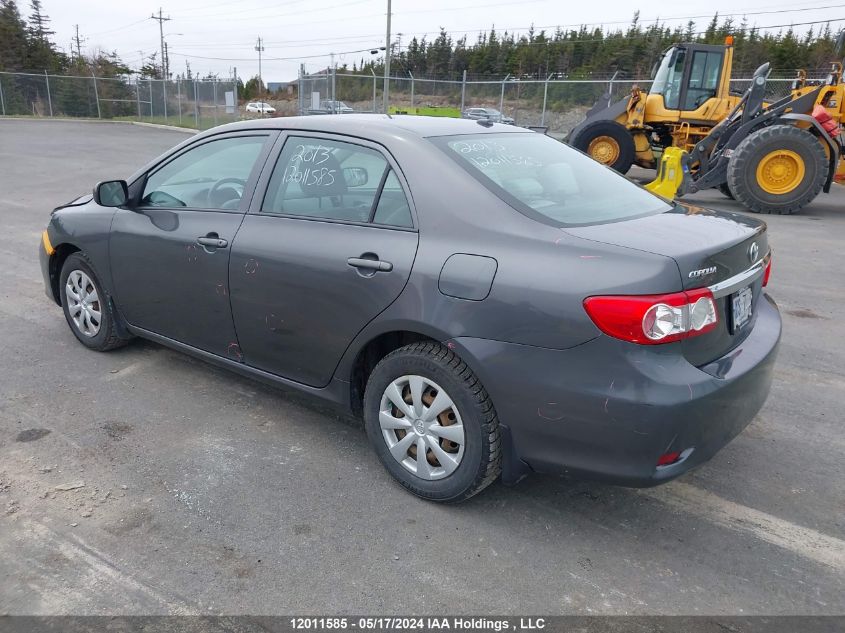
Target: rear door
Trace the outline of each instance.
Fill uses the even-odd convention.
[[[116,210],[110,234],[110,259],[117,303],[128,322],[133,325],[206,351],[240,360],[229,301],[228,277],[230,248],[248,206],[260,169],[278,132],[244,132],[203,138],[156,166],[145,178],[133,185],[134,207]]]
[[[230,270],[231,303],[238,336],[246,364],[317,388],[327,385],[342,354],[361,329],[395,300],[407,282],[416,253],[418,239],[407,187],[398,166],[381,146],[341,136],[298,133],[288,137],[266,169],[250,209],[232,246]]]

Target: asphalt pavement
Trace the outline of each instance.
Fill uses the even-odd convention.
[[[536,475],[511,488],[498,483],[463,505],[441,506],[415,499],[392,481],[375,458],[360,425],[313,401],[241,378],[155,344],[139,341],[107,355],[88,351],[75,341],[58,307],[45,297],[36,255],[51,208],[85,192],[98,180],[123,177],[185,137],[185,133],[123,124],[0,119],[0,342],[0,614],[322,613],[613,614],[845,614],[845,331],[842,253],[845,243],[845,186],[819,198],[799,215],[767,217],[775,260],[769,290],[784,314],[784,336],[770,399],[748,429],[703,467],[665,486],[642,491]],[[688,201],[738,211],[736,203],[711,190]]]

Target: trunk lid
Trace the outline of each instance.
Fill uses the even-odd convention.
[[[670,212],[613,223],[564,229],[569,233],[578,237],[671,257],[678,265],[681,289],[709,287],[713,290],[719,317],[718,327],[708,333],[686,339],[682,342],[684,356],[695,366],[702,366],[725,355],[743,340],[753,328],[756,315],[756,307],[762,293],[762,272],[769,249],[765,222],[736,213],[714,211],[695,206],[676,203]],[[736,307],[738,320],[743,312],[742,302],[748,298],[745,288],[750,288],[751,316],[744,324],[734,327],[734,311]],[[679,288],[667,288],[665,292],[674,292]]]

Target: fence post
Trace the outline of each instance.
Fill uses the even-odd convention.
[[[499,109],[500,112],[503,112],[503,102],[504,98],[505,86],[507,81],[511,74],[507,74],[505,78],[504,78],[502,82]]]
[[[199,105],[198,100],[197,80],[195,79],[193,80],[195,111],[195,124],[197,129],[200,129]]]
[[[373,113],[377,113],[377,91],[376,76],[373,69],[370,68],[373,78]]]
[[[51,96],[49,82],[49,78],[46,69],[44,73],[45,75],[46,90],[47,94],[49,107],[50,117],[53,117],[53,112]]]
[[[617,69],[612,76],[609,82],[608,89],[608,98],[607,107],[611,106],[613,102],[613,85],[616,78],[619,72]]]
[[[554,74],[549,74],[545,81],[544,85],[544,89],[543,104],[542,109],[540,126],[544,126],[545,122],[545,116],[546,112],[547,100],[548,87],[549,81]]]
[[[214,116],[214,121],[215,127],[218,123],[217,100],[217,78],[214,78],[213,83],[213,94]]]
[[[467,74],[466,69],[464,69],[462,74],[461,95],[461,113],[463,114],[465,107],[466,80]]]
[[[304,115],[304,93],[303,89],[304,83],[304,65],[301,64],[298,73],[298,85],[297,89],[298,97],[299,115]]]
[[[408,71],[411,81],[411,99],[410,104],[411,108],[413,108],[415,104],[415,82],[413,74],[409,71]]]
[[[162,80],[163,107],[165,122],[167,122],[167,99],[166,86],[167,80],[166,78]]]
[[[152,83],[153,79],[151,78],[150,77],[148,86],[149,86],[150,111],[150,117],[152,120],[153,116],[153,100]]]
[[[177,95],[178,113],[178,117],[180,126],[182,122],[182,115],[181,92],[181,80],[177,78],[176,82],[177,86]]]
[[[2,90],[2,84],[0,81],[0,107],[2,107],[2,115],[4,116],[6,115],[5,104],[4,98]]]
[[[141,120],[141,114],[140,97],[139,90],[140,78],[136,77],[136,82],[135,80],[136,88],[136,93],[137,111],[138,119]]]
[[[239,119],[238,90],[237,81],[237,69],[238,68],[234,67],[233,72],[233,83],[234,105],[234,121]]]
[[[98,118],[102,118],[101,113],[100,100],[99,100],[97,84],[96,77],[92,68],[92,76],[96,101],[97,105]]]

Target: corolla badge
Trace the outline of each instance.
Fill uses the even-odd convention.
[[[687,276],[692,279],[704,277],[714,273],[718,270],[716,266],[706,268],[692,271]]]
[[[749,248],[748,252],[748,256],[751,263],[756,262],[759,254],[759,248],[756,242],[752,242]]]

